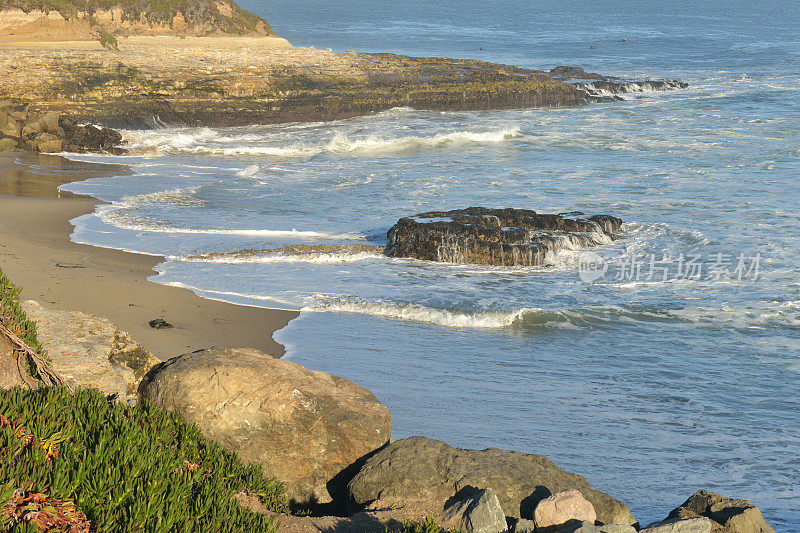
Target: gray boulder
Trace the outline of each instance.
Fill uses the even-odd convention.
[[[705,517],[700,517],[696,518],[674,518],[659,522],[652,523],[640,531],[640,533],[710,533],[712,530],[712,521]]]
[[[556,529],[556,533],[636,533],[636,529],[632,525],[610,524],[596,525],[589,521],[580,521],[574,520],[569,523]]]
[[[326,484],[344,469],[388,441],[391,429],[391,419],[388,409],[380,403],[371,392],[345,379],[322,372],[312,371],[294,363],[251,349],[229,349],[215,348],[178,356],[153,368],[143,380],[139,390],[141,398],[163,408],[177,412],[186,420],[196,424],[205,436],[236,452],[244,461],[261,465],[266,475],[274,477],[286,484],[288,497],[300,503],[326,503],[332,501]]]
[[[393,442],[370,457],[348,484],[348,493],[352,505],[365,506],[379,500],[386,504],[415,501],[445,502],[457,492],[468,487],[491,487],[497,495],[505,515],[516,518],[532,518],[533,510],[538,502],[552,494],[576,488],[592,503],[599,521],[605,523],[634,524],[636,520],[626,505],[601,492],[591,488],[584,477],[565,471],[544,456],[494,449],[479,451],[454,448],[443,442],[421,437],[412,437]]]
[[[600,533],[636,533],[636,529],[631,525],[615,524],[606,524],[598,526]]]
[[[693,495],[677,508],[670,513],[667,518],[683,518],[706,517],[713,521],[712,526],[714,531],[720,530],[726,533],[774,533],[774,529],[766,523],[759,509],[748,500],[732,499],[711,491],[701,490]]]
[[[543,532],[548,532],[552,531],[556,533],[600,533],[600,531],[591,521],[585,521],[573,520],[556,528],[552,527],[546,528],[540,528],[536,531]]]
[[[468,533],[506,533],[508,530],[505,516],[497,496],[491,488],[480,490],[465,498],[452,503],[445,508],[443,515],[443,522],[454,529]]]
[[[534,521],[527,519],[521,518],[512,526],[512,533],[535,533],[536,530]]]

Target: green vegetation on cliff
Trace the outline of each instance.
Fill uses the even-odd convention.
[[[259,467],[244,465],[236,455],[205,439],[194,425],[187,424],[179,416],[148,406],[124,407],[93,390],[78,390],[73,393],[63,387],[43,387],[35,390],[11,389],[0,392],[0,530],[26,531],[32,523],[49,524],[74,525],[73,531],[89,531],[86,520],[90,522],[92,531],[205,532],[265,532],[278,530],[271,518],[246,510],[232,499],[241,490],[258,496],[267,508],[279,512],[286,510],[283,486],[274,480],[265,478]]]
[[[216,31],[229,34],[243,34],[254,33],[273,34],[268,22],[260,17],[241,8],[231,0],[0,0],[0,9],[18,8],[26,12],[36,11],[57,12],[68,19],[72,19],[79,13],[93,14],[99,11],[109,11],[117,8],[122,10],[122,21],[139,22],[143,19],[152,24],[171,25],[173,20],[178,13],[182,14],[188,26],[209,28],[208,33]]]
[[[44,351],[37,338],[36,324],[28,319],[19,302],[19,296],[21,289],[17,287],[0,271],[0,323],[18,336],[31,348],[39,354],[44,355]]]

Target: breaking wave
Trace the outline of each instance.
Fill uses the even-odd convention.
[[[201,206],[206,205],[205,201],[198,198],[194,195],[200,187],[176,189],[132,196],[123,196],[118,203],[127,206]]]
[[[641,310],[630,310],[619,307],[603,307],[580,309],[560,309],[522,308],[511,310],[483,311],[470,311],[439,308],[418,304],[376,299],[376,300],[354,297],[333,296],[318,294],[313,296],[309,305],[303,311],[323,311],[357,313],[380,317],[425,323],[446,327],[466,329],[522,329],[530,331],[553,329],[588,329],[626,323],[676,321],[669,313]]]
[[[270,143],[269,134],[257,135],[251,132],[238,135],[233,132],[222,133],[208,128],[186,130],[126,131],[127,149],[134,153],[195,154],[221,156],[259,156],[293,158],[304,158],[323,153],[344,154],[372,154],[400,152],[423,148],[442,148],[454,145],[473,144],[495,144],[524,136],[519,127],[509,127],[480,132],[468,131],[458,131],[428,136],[407,136],[391,138],[372,136],[352,138],[342,133],[336,133],[332,137],[317,144],[298,143],[282,146]],[[240,175],[246,176],[258,170],[248,166]]]

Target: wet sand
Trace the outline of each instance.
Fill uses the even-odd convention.
[[[68,220],[93,211],[99,200],[56,191],[58,185],[87,178],[112,175],[127,171],[126,167],[75,162],[56,156],[13,152],[0,154],[0,269],[16,284],[23,288],[21,299],[34,299],[44,306],[83,312],[106,317],[162,359],[209,346],[252,347],[277,355],[283,355],[283,347],[272,339],[272,334],[297,316],[296,312],[240,306],[201,298],[185,289],[160,285],[146,280],[157,272],[152,269],[164,258],[76,244],[68,240],[73,228]],[[160,317],[172,324],[175,328],[158,330],[149,327],[148,321]]]

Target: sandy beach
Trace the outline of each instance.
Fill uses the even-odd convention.
[[[246,307],[201,298],[185,289],[160,285],[146,280],[156,273],[152,268],[163,260],[159,257],[125,252],[73,243],[68,238],[73,229],[69,220],[92,211],[98,200],[59,192],[56,186],[68,182],[125,172],[125,167],[74,162],[60,157],[17,152],[0,153],[0,267],[7,276],[23,288],[22,298],[36,300],[45,306],[88,313],[108,318],[162,359],[209,346],[252,347],[273,354],[283,354],[283,347],[272,339],[272,334],[298,315],[294,312]],[[149,327],[148,321],[160,317],[173,324],[175,328],[158,330]]]

